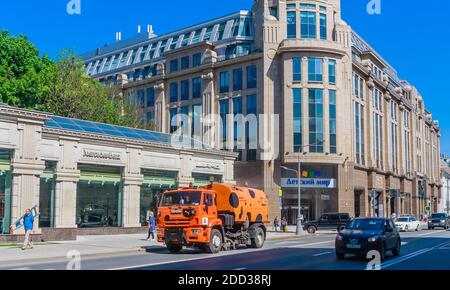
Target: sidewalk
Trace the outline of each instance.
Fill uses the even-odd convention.
[[[33,250],[21,251],[21,245],[7,246],[0,245],[0,264],[28,261],[38,262],[40,260],[53,259],[57,258],[66,259],[68,254],[72,251],[77,251],[82,257],[101,255],[108,255],[138,252],[143,251],[149,247],[162,247],[163,244],[152,241],[145,240],[145,235],[139,234],[129,234],[127,235],[93,236],[79,236],[76,241],[40,243],[36,243]],[[290,231],[286,233],[269,231],[267,234],[267,240],[278,240],[296,238],[295,233]]]

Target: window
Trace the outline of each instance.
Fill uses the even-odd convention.
[[[373,111],[372,115],[373,135],[373,155],[375,163],[377,168],[382,169],[384,168],[383,159],[383,128],[382,105],[382,95],[381,91],[374,87],[372,97],[372,105]]]
[[[330,59],[329,62],[328,67],[329,79],[329,83],[331,84],[335,84],[336,82],[336,60],[334,60]]]
[[[234,98],[233,99],[233,107],[234,123],[233,127],[234,145],[234,152],[238,152],[239,153],[238,160],[242,160],[242,151],[243,147],[242,140],[243,142],[242,135],[242,119],[238,118],[236,118],[237,114],[242,116],[243,111],[242,110],[242,97],[236,97]]]
[[[316,38],[316,13],[314,12],[302,11],[301,14],[301,38],[309,39],[313,39]]]
[[[233,91],[238,91],[243,89],[243,72],[242,68],[238,68],[233,70]]]
[[[323,153],[323,89],[309,89],[309,144],[310,152],[315,153]]]
[[[190,94],[190,84],[189,80],[184,80],[182,81],[181,82],[181,100],[183,101],[185,100],[189,100]]]
[[[323,80],[323,60],[320,58],[308,58],[308,78],[310,82],[322,82]]]
[[[192,124],[191,135],[193,139],[202,141],[202,131],[203,133],[202,126],[202,119],[201,121],[202,113],[202,108],[203,108],[201,104],[197,104],[199,105],[193,105],[192,108]]]
[[[321,13],[320,16],[320,37],[322,40],[326,40],[327,38],[327,15]]]
[[[193,99],[201,98],[202,94],[202,81],[200,77],[197,77],[192,79],[192,87],[193,93],[192,91]]]
[[[245,132],[246,137],[247,161],[255,161],[257,157],[257,138],[258,134],[257,111],[257,99],[256,95],[249,95],[246,102],[247,108],[247,112],[246,133]],[[256,120],[256,122],[249,123],[250,120]]]
[[[138,97],[138,101],[139,107],[143,108],[145,105],[145,92],[142,88],[140,91],[139,89],[137,93]]]
[[[364,107],[359,102],[355,101],[355,129],[356,137],[355,135],[356,145],[356,163],[363,165],[365,165],[365,134],[364,130],[365,124],[364,125],[365,120],[364,115]]]
[[[190,65],[190,57],[188,56],[186,56],[181,58],[181,70],[184,70],[189,69]]]
[[[329,139],[330,147],[330,153],[332,154],[336,154],[337,152],[337,144],[336,115],[336,91],[334,90],[329,90],[329,127],[330,141]]]
[[[286,4],[286,8],[289,9],[296,9],[296,4],[294,3],[290,3],[292,4]]]
[[[178,117],[179,124],[181,125],[181,134],[187,137],[188,135],[189,137],[189,125],[188,127],[189,119],[189,106],[182,106],[184,107],[180,107],[180,109]]]
[[[303,9],[311,9],[315,10],[316,9],[316,5],[314,4],[310,4],[302,3],[301,5],[300,3],[300,8]]]
[[[225,71],[220,73],[220,93],[225,93],[229,92],[229,72],[227,71]]]
[[[173,73],[178,71],[178,59],[174,59],[170,61],[170,72]]]
[[[147,107],[151,107],[155,105],[155,91],[153,87],[149,88],[147,88]]]
[[[291,11],[287,13],[287,37],[291,39],[297,38],[297,26],[296,13],[295,11]]]
[[[197,53],[193,55],[193,67],[197,67],[201,65],[202,55],[201,53]]]
[[[302,152],[303,147],[302,146],[302,89],[296,88],[294,89],[293,90],[293,116],[294,120],[293,125],[293,142],[294,152]]]
[[[171,83],[170,86],[170,102],[177,102],[178,100],[178,83],[174,82],[176,83]]]
[[[256,87],[257,83],[257,70],[256,65],[252,65],[247,67],[247,89],[257,88]]]
[[[220,149],[228,149],[227,145],[228,135],[228,121],[229,107],[229,103],[228,99],[226,100],[221,100],[219,104],[220,109],[220,116],[222,123],[221,134],[222,148]]]
[[[292,63],[293,61],[293,82],[301,82],[302,80],[302,59],[300,58],[293,58]]]
[[[154,117],[153,112],[149,111],[151,112],[147,112],[147,121],[150,122],[154,120]]]

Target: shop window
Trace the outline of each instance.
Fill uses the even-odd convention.
[[[80,168],[81,176],[78,186],[77,193],[76,221],[78,228],[89,227],[116,227],[121,226],[122,201],[121,203],[122,190],[121,175],[120,168],[101,166],[84,166]]]
[[[56,162],[46,161],[46,167],[43,174],[41,175],[40,182],[39,210],[40,214],[39,219],[39,227],[44,228],[49,228],[54,226],[54,210],[55,188],[55,182],[54,173],[55,175]]]
[[[11,155],[9,150],[0,150],[0,234],[5,234],[9,233],[9,228],[11,216],[11,178],[10,161]]]

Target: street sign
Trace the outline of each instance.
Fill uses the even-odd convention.
[[[426,206],[425,209],[426,212],[431,212],[431,207],[430,206]]]

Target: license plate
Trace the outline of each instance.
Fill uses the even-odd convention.
[[[355,244],[347,244],[347,248],[352,249],[361,249],[361,245]]]

